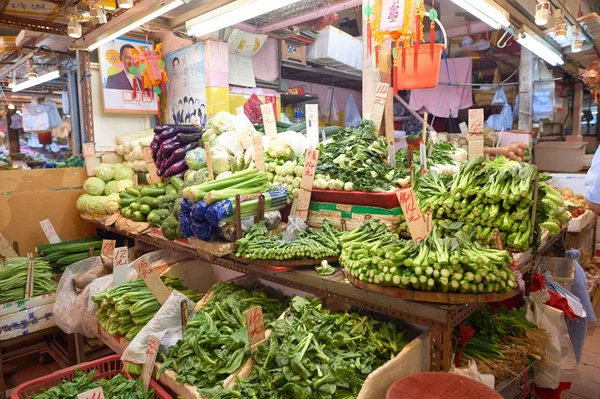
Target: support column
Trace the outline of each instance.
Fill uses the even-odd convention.
[[[90,53],[86,51],[78,51],[79,65],[78,83],[80,87],[80,91],[81,95],[79,99],[79,107],[82,124],[82,143],[94,143],[95,141],[93,115],[91,79]]]
[[[581,132],[582,113],[583,93],[583,82],[579,82],[574,85],[574,91],[572,115],[572,140],[578,141],[582,141]]]
[[[533,53],[521,46],[519,77],[519,101],[518,130],[527,131],[532,131],[532,115],[534,63],[537,59],[533,54]]]
[[[6,136],[7,146],[9,150],[9,154],[12,156],[19,156],[20,151],[19,131],[10,127],[11,123],[11,119],[12,115],[16,114],[16,109],[11,110],[8,108],[6,118]]]

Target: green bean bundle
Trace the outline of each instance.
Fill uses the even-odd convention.
[[[21,257],[7,258],[7,267],[0,269],[0,303],[6,303],[21,300],[25,298],[25,291],[27,279],[28,267],[28,262],[27,258]],[[34,278],[34,287],[33,296],[37,296],[49,293],[56,292],[56,284],[52,282],[52,267],[46,262],[38,258],[39,259],[35,259]]]

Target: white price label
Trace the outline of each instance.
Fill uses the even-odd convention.
[[[273,109],[273,105],[270,103],[265,104],[260,105],[263,121],[265,132],[266,135],[270,137],[277,137],[277,130],[276,121]]]
[[[97,387],[82,393],[78,394],[77,398],[80,399],[104,399],[104,393],[102,387]]]
[[[319,142],[318,111],[318,104],[306,104],[306,127],[307,137],[309,144],[311,148],[315,148],[318,146]]]
[[[135,267],[138,274],[143,279],[145,283],[161,305],[165,303],[171,293],[171,291],[162,281],[156,272],[151,266],[147,258],[143,258],[135,263]]]
[[[51,222],[49,219],[47,219],[42,221],[41,220],[40,224],[48,240],[51,244],[56,244],[61,242],[61,240],[58,235]]]
[[[127,280],[128,253],[128,247],[119,247],[114,249],[113,262],[113,278],[115,286],[123,285]]]
[[[145,389],[147,390],[149,386],[154,365],[158,352],[160,345],[160,339],[155,336],[151,335],[148,340],[148,345],[147,345],[145,362],[142,367],[142,372],[141,376],[143,383]]]
[[[88,176],[94,176],[95,172],[94,171],[96,167],[96,158],[95,147],[94,143],[83,143],[83,154],[85,162],[86,169]]]

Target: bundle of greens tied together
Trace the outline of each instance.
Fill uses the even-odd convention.
[[[418,243],[411,240],[398,239],[396,234],[387,230],[387,226],[377,220],[369,220],[355,230],[342,233],[340,239],[342,246],[340,264],[345,267],[346,272],[360,281],[422,291],[458,292],[475,294],[480,293],[506,292],[516,287],[516,276],[508,267],[512,260],[507,251],[485,248],[470,239],[469,235],[461,231],[457,232],[455,237],[441,237],[439,230],[435,226],[426,239]]]
[[[7,266],[0,269],[0,303],[14,302],[25,298],[28,269],[28,259],[23,257],[15,257],[11,258],[6,258]],[[52,272],[52,268],[47,262],[38,258],[35,259],[33,292],[31,296],[36,296],[56,292],[56,285],[52,280],[53,276]]]

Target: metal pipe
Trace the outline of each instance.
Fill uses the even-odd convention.
[[[413,116],[420,122],[425,125],[426,125],[427,129],[432,132],[437,133],[435,129],[425,121],[424,120],[416,111],[412,110],[409,106],[401,97],[396,94],[394,94],[394,98]]]

